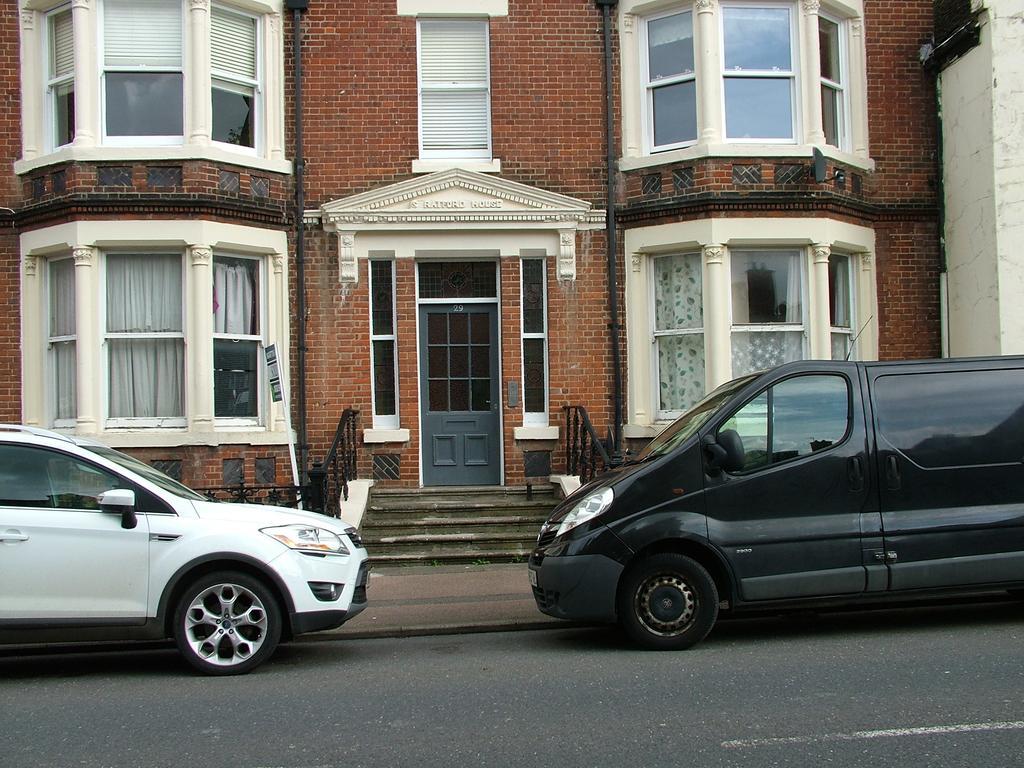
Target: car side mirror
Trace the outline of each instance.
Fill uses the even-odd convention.
[[[706,436],[703,442],[709,472],[716,473],[720,471],[734,472],[744,468],[745,454],[741,437],[735,430],[727,429],[719,432],[717,436],[711,435]]]
[[[129,489],[111,489],[99,495],[98,501],[101,508],[112,512],[121,512],[121,527],[128,530],[133,529],[138,526],[138,519],[134,509],[136,501],[135,492]]]

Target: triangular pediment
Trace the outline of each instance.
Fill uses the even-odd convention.
[[[512,222],[579,222],[588,219],[591,213],[591,203],[491,175],[460,169],[451,169],[431,174],[326,203],[319,212],[326,228],[346,229],[352,226],[392,223]]]

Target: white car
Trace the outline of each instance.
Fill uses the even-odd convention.
[[[367,554],[355,529],[338,519],[279,507],[213,502],[139,460],[100,444],[29,427],[0,425],[0,642],[72,641],[116,638],[155,639],[172,637],[188,662],[203,673],[221,675],[247,672],[269,658],[282,638],[338,627],[366,607]]]

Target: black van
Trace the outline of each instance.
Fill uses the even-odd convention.
[[[558,618],[620,622],[634,641],[653,649],[684,649],[702,640],[712,628],[720,610],[837,604],[934,591],[1024,588],[1024,357],[884,363],[808,361],[788,364],[724,384],[670,425],[631,462],[603,474],[563,500],[543,526],[528,568],[539,610]]]

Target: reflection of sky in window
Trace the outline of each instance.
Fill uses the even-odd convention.
[[[791,59],[790,27],[789,12],[786,8],[737,8],[723,8],[723,22],[725,45],[725,70],[781,70],[788,71],[792,68]]]
[[[774,419],[773,450],[795,449],[803,453],[810,453],[812,441],[838,442],[846,432],[848,417],[848,405],[847,386],[843,378],[836,376],[808,376],[788,380],[775,387],[773,403]]]
[[[649,66],[649,76],[652,81],[661,78],[694,71],[692,17],[690,13],[683,13],[649,21],[648,26]]]
[[[789,139],[793,137],[793,130],[791,81],[787,78],[728,78],[725,82],[727,136],[734,139],[751,138],[776,139]]]

